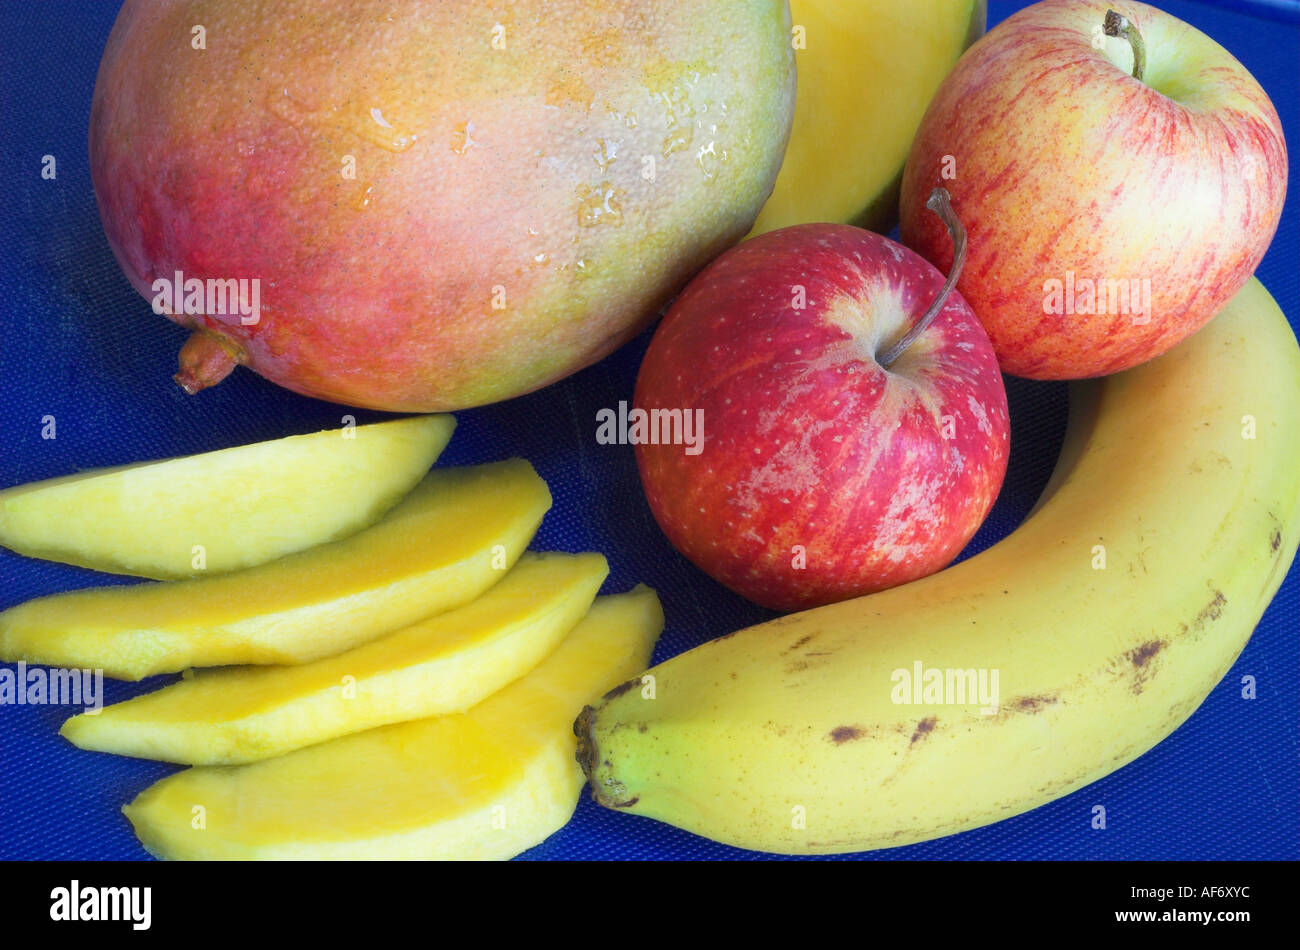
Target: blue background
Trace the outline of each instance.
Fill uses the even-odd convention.
[[[170,379],[186,332],[152,313],[119,272],[102,232],[87,170],[87,126],[95,73],[117,4],[3,0],[0,17],[0,488],[93,467],[200,452],[339,425],[345,408],[287,393],[244,369],[198,397],[186,397]],[[1296,858],[1299,839],[1297,569],[1295,565],[1236,666],[1184,726],[1144,757],[1080,792],[999,824],[937,841],[866,855],[891,858]],[[535,549],[602,550],[612,561],[608,593],[645,581],[660,591],[668,619],[655,661],[769,615],[711,581],[668,547],[642,497],[631,448],[595,444],[595,412],[631,397],[637,368],[650,335],[646,334],[604,362],[535,395],[459,414],[460,426],[440,464],[468,464],[519,454],[531,460],[551,486],[556,501],[534,544]],[[77,750],[56,735],[66,707],[0,706],[0,858],[145,858],[118,807],[175,767]],[[1258,274],[1295,325],[1300,306],[1297,297],[1297,84],[1300,34],[1293,2],[1211,4],[1165,0],[1159,5],[1211,35],[1238,57],[1269,92],[1281,115],[1292,160],[1286,214]],[[1028,511],[1054,463],[1065,420],[1064,385],[1007,379],[1013,426],[1010,471],[996,508],[965,554],[983,549],[1013,529]],[[600,809],[584,796],[573,821],[526,858],[758,858],[645,819]],[[134,581],[0,552],[0,609],[37,596],[84,586]],[[137,684],[106,682],[106,702],[118,701],[163,684],[162,677]],[[993,0],[990,26],[1027,4]],[[1240,699],[1240,677],[1257,677],[1258,699]],[[41,179],[41,159],[48,153],[57,158],[57,180]],[[1090,829],[1091,807],[1106,805],[1108,829]],[[41,439],[41,417],[57,419],[57,439]],[[380,413],[355,412],[360,422],[384,418]]]

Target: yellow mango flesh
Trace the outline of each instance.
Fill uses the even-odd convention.
[[[545,839],[569,819],[584,785],[571,722],[585,704],[645,668],[664,620],[656,594],[641,586],[628,594],[598,598],[586,617],[537,668],[467,712],[380,727],[249,765],[194,768],[163,779],[123,809],[145,847],[159,857],[178,859],[501,859],[511,857]]]
[[[792,133],[774,189],[749,236],[792,225],[813,222],[851,223],[884,233],[895,225],[901,176],[910,146],[931,99],[966,47],[984,33],[986,0],[789,0],[794,25],[804,29],[805,48],[795,48],[798,89]]]
[[[379,519],[423,477],[446,445],[456,424],[451,416],[437,414],[291,437],[185,457],[94,471],[19,486],[0,492],[0,544],[20,553],[104,571],[164,579],[220,573],[259,564],[354,533]]]
[[[61,734],[82,748],[197,765],[234,764],[254,761],[385,724],[463,711],[534,668],[586,614],[609,569],[602,554],[525,554],[504,579],[474,601],[338,655],[299,666],[227,669],[202,673],[158,691],[66,721]]]
[[[478,467],[435,470],[381,520],[354,535],[256,567],[214,577],[84,590],[35,599],[0,613],[0,660],[104,670],[105,675],[129,680],[199,666],[301,663],[338,653],[442,611],[468,603],[501,578],[530,542],[552,500],[545,484],[526,461],[517,459]]]

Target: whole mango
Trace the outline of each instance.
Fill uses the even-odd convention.
[[[293,391],[352,405],[399,411],[455,410],[524,394],[591,364],[633,336],[696,271],[748,231],[774,184],[791,126],[795,83],[790,16],[784,0],[410,0],[126,0],[109,38],[95,86],[89,134],[93,181],[108,240],[132,284],[171,319],[195,331],[182,350],[178,381],[191,392],[216,383],[238,363]]]

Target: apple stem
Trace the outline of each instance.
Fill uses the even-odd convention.
[[[221,382],[235,367],[239,361],[236,350],[222,335],[206,330],[195,330],[187,339],[179,354],[179,370],[173,378],[190,395]]]
[[[965,229],[952,207],[950,194],[944,187],[935,187],[927,200],[926,207],[941,217],[949,232],[954,250],[953,263],[946,281],[939,294],[919,320],[895,343],[878,358],[878,362],[886,369],[926,330],[946,304],[959,278],[965,263],[967,248],[967,238]]]
[[[1103,28],[1105,35],[1113,37],[1121,37],[1128,40],[1133,51],[1134,61],[1132,77],[1142,82],[1145,71],[1146,61],[1145,43],[1136,27],[1125,17],[1113,10],[1108,9],[1105,15]]]

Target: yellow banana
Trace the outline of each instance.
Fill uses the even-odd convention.
[[[1074,384],[1067,444],[1043,498],[1026,522],[998,545],[941,573],[899,588],[782,618],[718,639],[663,663],[583,712],[577,723],[579,755],[598,801],[741,847],[787,853],[833,853],[903,845],[967,830],[1024,812],[1087,785],[1143,754],[1188,718],[1233,664],[1286,573],[1300,538],[1300,350],[1282,312],[1254,278],[1206,328],[1159,359],[1114,377]]]

